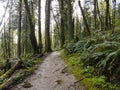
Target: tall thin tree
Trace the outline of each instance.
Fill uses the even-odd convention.
[[[22,0],[19,0],[19,23],[18,27],[19,25],[18,34],[18,52],[17,50],[18,54],[19,59],[21,55],[21,25],[22,13]]]
[[[110,11],[109,12],[110,7],[109,0],[105,0],[106,4],[106,18],[105,22],[106,28],[105,26],[106,31],[108,29],[110,29],[111,25],[110,26],[111,22]]]
[[[61,31],[60,36],[60,42],[61,46],[60,44],[61,48],[62,48],[65,42],[65,27],[64,23],[65,25],[64,20],[64,11],[63,13],[64,7],[64,0],[59,0],[59,4],[61,17],[61,23],[60,27]]]
[[[90,31],[87,20],[85,16],[84,12],[82,8],[80,0],[78,2],[78,3],[82,14],[85,25],[87,31],[89,35],[91,35]]]
[[[101,31],[104,31],[104,24],[102,18],[100,14],[100,12],[98,4],[98,0],[96,2],[96,7],[98,16],[100,21],[101,27]]]
[[[97,0],[94,0],[94,27],[96,31],[97,28]]]
[[[39,35],[39,51],[41,54],[42,50],[42,40],[41,27],[41,0],[38,0],[38,23]]]
[[[68,10],[68,41],[69,41],[73,40],[74,36],[74,33],[72,20],[72,9],[71,0],[67,0]]]
[[[112,0],[113,4],[113,21],[112,19],[113,23],[113,26],[112,33],[114,33],[115,25],[116,13],[116,0]]]
[[[46,0],[45,13],[45,50],[46,52],[50,52],[51,50],[51,46],[50,33],[50,10],[51,0]]]

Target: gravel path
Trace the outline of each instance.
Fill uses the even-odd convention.
[[[13,88],[10,89],[12,90],[85,90],[83,86],[79,84],[78,85],[74,83],[77,81],[73,75],[71,74],[70,73],[70,72],[65,64],[61,59],[60,57],[60,53],[58,52],[54,52],[49,54],[48,54],[46,58],[44,60],[42,64],[40,64],[38,68],[33,75],[32,75],[25,80],[24,81],[24,82],[18,85],[13,87]],[[25,88],[22,86],[26,83],[27,83],[31,85],[31,87],[27,88]]]

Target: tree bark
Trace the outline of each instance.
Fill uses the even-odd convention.
[[[60,38],[60,31],[59,33],[60,28],[59,21],[58,22],[56,17],[55,17],[53,9],[51,9],[52,14],[55,22],[56,24],[56,26],[58,30],[58,35]]]
[[[67,0],[68,10],[68,40],[69,42],[74,39],[73,24],[72,21],[72,9],[71,0]]]
[[[61,29],[61,36],[60,34],[61,38],[60,37],[61,44],[61,48],[62,48],[65,42],[65,31],[64,18],[63,14],[65,14],[63,12],[64,8],[64,4],[63,0],[58,1],[60,2],[60,7],[61,19],[61,27],[60,25]]]
[[[87,31],[90,36],[91,34],[86,18],[85,17],[85,16],[84,12],[82,8],[81,3],[82,2],[78,1],[79,6],[82,14],[83,18],[86,28]]]
[[[29,22],[30,30],[30,37],[31,43],[34,51],[34,55],[35,54],[39,53],[37,42],[35,35],[35,30],[34,25],[30,11],[28,4],[28,0],[24,0],[25,6],[25,7],[27,14]]]
[[[104,31],[104,26],[102,18],[100,14],[99,6],[98,5],[98,1],[96,1],[97,9],[98,16],[100,21],[101,27],[101,31]]]
[[[19,59],[21,56],[21,25],[22,13],[22,0],[19,0],[19,23],[18,27],[19,25],[18,36],[18,52],[17,50],[18,54]]]
[[[21,65],[20,61],[16,61],[18,62],[14,62],[16,63],[5,73],[1,76],[0,75],[0,79],[4,79],[10,77],[13,72],[21,66]]]
[[[28,45],[27,47],[28,43],[28,18],[25,12],[25,28],[26,32],[25,41],[25,53],[28,53]]]
[[[96,31],[97,27],[97,7],[96,9],[97,5],[97,2],[96,4],[97,0],[94,0],[94,22],[95,24],[94,25]]]
[[[11,25],[9,25],[9,33],[8,37],[9,35],[8,47],[8,56],[10,59],[11,55]],[[11,22],[11,21],[10,20],[10,22]]]
[[[41,27],[41,0],[39,0],[38,3],[38,23],[39,35],[39,51],[41,54],[42,50],[42,40]]]
[[[109,23],[110,19],[110,17],[109,13],[110,15],[109,10],[109,0],[105,0],[106,4],[106,18],[105,23],[106,27],[105,28],[106,30],[111,28],[109,27],[110,25],[109,26],[110,21]]]
[[[113,34],[115,29],[115,25],[116,13],[116,0],[113,0],[113,18],[112,22],[113,20],[113,25],[112,34]]]
[[[0,90],[8,90],[9,86],[15,83],[16,78],[17,79],[16,75],[19,73],[19,74],[23,74],[24,72],[21,70],[18,71],[18,72],[13,75],[7,80],[2,84],[0,86]]]
[[[5,21],[4,24],[4,59],[8,58],[7,57],[7,52],[8,54],[7,50],[7,46],[6,35],[6,30]]]
[[[50,10],[51,0],[46,0],[45,13],[46,14],[45,17],[45,50],[46,52],[50,52],[51,50],[51,46],[50,33]]]

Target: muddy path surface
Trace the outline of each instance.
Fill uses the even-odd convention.
[[[10,89],[11,90],[85,90],[83,86],[79,84],[75,84],[75,83],[77,80],[75,78],[70,72],[65,64],[61,59],[60,57],[60,53],[58,52],[53,52],[49,54],[48,54],[46,58],[44,58],[44,60],[42,64],[40,64],[38,68],[33,75],[32,75],[26,79],[25,79],[23,83],[17,85]],[[23,87],[26,83],[32,86],[28,87],[30,88],[25,88]]]

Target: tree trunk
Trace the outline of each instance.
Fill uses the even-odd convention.
[[[65,33],[66,21],[68,21],[64,19],[68,19],[66,18],[67,14],[66,16],[64,12],[66,12],[65,5],[66,4],[64,0],[58,0],[59,2],[59,6],[61,18],[60,27],[60,47],[62,48],[65,43]]]
[[[6,60],[7,56],[7,47],[6,34],[6,27],[4,22],[4,57]]]
[[[96,1],[96,3],[98,15],[100,21],[101,27],[101,31],[104,31],[104,26],[103,21],[105,20],[102,20],[102,18],[100,14],[99,6],[98,5],[98,1]]]
[[[83,18],[86,28],[87,31],[90,36],[91,34],[86,18],[85,17],[85,16],[84,12],[82,8],[81,3],[82,2],[78,1],[79,6],[82,14]]]
[[[97,28],[97,10],[96,6],[98,6],[96,4],[97,0],[94,0],[94,21],[95,25],[94,23],[95,31]]]
[[[20,70],[13,75],[7,80],[3,83],[0,85],[0,90],[8,90],[9,86],[10,86],[15,83],[15,81],[17,78],[18,73],[21,74],[25,73],[24,72],[23,70]]]
[[[51,0],[46,0],[45,13],[46,13],[45,18],[45,50],[46,52],[50,52],[51,50],[51,46],[50,33],[50,10]]]
[[[56,28],[58,29],[58,35],[60,38],[60,31],[59,33],[60,28],[59,21],[57,21],[57,19],[55,15],[54,16],[54,12],[52,8],[51,11],[51,12],[53,16],[53,18],[56,24]]]
[[[72,9],[71,0],[67,0],[68,8],[68,40],[69,42],[74,39],[74,33],[73,30],[74,32],[73,28],[72,17]]]
[[[63,12],[64,8],[64,4],[63,0],[61,0],[60,3],[60,7],[61,19],[61,27],[60,25],[61,29],[61,33],[60,37],[61,35],[60,39],[61,45],[60,44],[61,48],[62,48],[65,42],[65,31],[64,18],[63,14],[65,14]]]
[[[116,17],[115,19],[116,15],[116,0],[113,0],[113,21],[112,19],[113,23],[112,35],[114,33],[115,27],[115,21]]]
[[[105,22],[106,26],[105,29],[107,29],[105,30],[110,29],[110,24],[109,26],[110,21],[110,17],[109,6],[109,0],[105,0],[106,2],[106,18]]]
[[[19,59],[21,56],[21,25],[22,13],[22,0],[19,0],[19,24],[18,37],[18,52],[17,50],[18,54]]]
[[[25,53],[28,53],[28,45],[27,47],[28,43],[28,18],[26,14],[25,15],[25,28],[26,32],[25,41]]]
[[[27,14],[29,22],[30,30],[30,37],[31,43],[34,51],[34,55],[35,54],[39,53],[37,42],[35,35],[35,30],[34,25],[30,11],[28,4],[28,1],[26,0],[24,0],[25,6],[25,7]]]
[[[31,6],[30,7],[32,19],[33,25],[35,29],[35,20],[34,7],[34,0],[31,0],[30,2]]]
[[[42,50],[42,40],[41,27],[41,0],[39,0],[38,3],[38,23],[39,35],[39,51],[41,54]]]
[[[0,79],[4,79],[10,77],[13,72],[21,66],[20,60],[18,61],[16,61],[14,65],[5,73],[1,76],[0,75]]]
[[[12,57],[11,56],[11,26],[9,26],[9,30],[8,37],[9,38],[8,41],[8,58]]]

